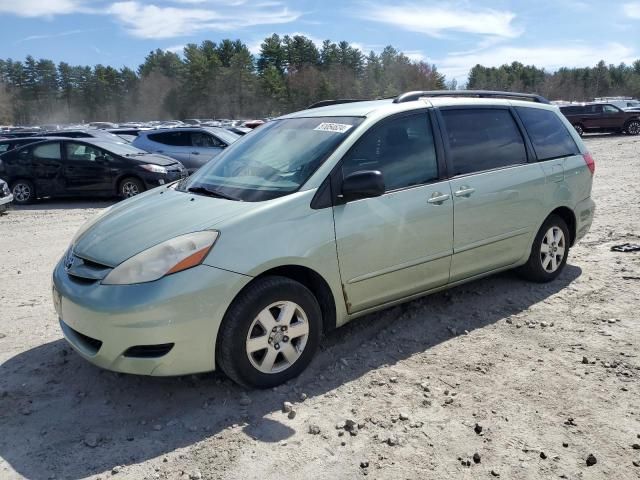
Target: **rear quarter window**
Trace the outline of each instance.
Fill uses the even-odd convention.
[[[460,175],[489,170],[527,163],[527,157],[523,137],[510,111],[506,109],[446,109],[441,111],[445,125],[449,151],[453,167],[453,175]]]
[[[537,156],[538,161],[542,161],[551,159],[579,154],[579,149],[565,125],[557,115],[552,111],[536,108],[516,107],[516,110],[521,119],[530,138]]]

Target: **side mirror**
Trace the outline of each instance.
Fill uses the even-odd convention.
[[[364,170],[351,173],[343,179],[341,196],[346,202],[366,198],[378,197],[384,194],[385,190],[384,178],[381,172],[376,170]]]

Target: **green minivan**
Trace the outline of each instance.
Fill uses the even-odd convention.
[[[591,191],[595,163],[576,132],[556,107],[537,95],[476,91],[410,92],[393,99],[370,101],[328,101],[269,122],[234,143],[216,159],[185,179],[154,189],[110,207],[79,229],[53,273],[53,300],[65,338],[82,357],[105,369],[143,375],[179,375],[220,369],[241,385],[263,388],[272,387],[295,377],[310,363],[323,333],[365,314],[501,271],[517,268],[525,278],[538,282],[550,282],[562,272],[570,247],[588,232],[595,212]]]

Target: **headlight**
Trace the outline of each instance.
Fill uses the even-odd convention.
[[[167,173],[167,169],[165,167],[153,164],[144,164],[139,166],[142,166],[140,167],[150,172],[156,173],[165,174]]]
[[[201,231],[179,236],[152,247],[126,260],[109,273],[102,283],[108,285],[120,285],[142,283],[154,281],[163,277],[201,264],[204,259],[214,244],[219,235],[218,231]]]

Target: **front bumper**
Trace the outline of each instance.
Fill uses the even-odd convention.
[[[66,274],[62,260],[56,267],[53,274],[53,288],[54,302],[65,338],[82,357],[94,364],[105,369],[126,373],[163,376],[188,374],[215,370],[215,347],[217,332],[227,307],[241,289],[250,281],[250,277],[204,265],[170,275],[151,283],[132,285],[103,285],[98,282],[88,283],[73,279]],[[132,347],[165,345],[173,344],[172,348],[161,356],[149,358],[124,356]]]
[[[0,212],[2,212],[6,210],[10,207],[10,205],[13,200],[13,196],[14,195],[10,194],[8,196],[0,197]]]
[[[596,207],[595,202],[590,197],[578,203],[574,211],[576,218],[576,236],[574,244],[584,237],[590,229],[594,218]]]

